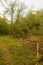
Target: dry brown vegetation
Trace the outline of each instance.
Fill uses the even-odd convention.
[[[37,50],[36,52],[37,48],[36,45],[37,47],[37,45],[35,41],[33,41],[37,39],[36,38],[38,39],[39,43],[39,53],[41,57],[38,61],[38,65],[43,65],[43,36],[30,36],[29,38],[22,40],[24,39],[14,39],[7,36],[3,36],[5,37],[0,37],[0,65],[35,65],[37,62],[36,56]],[[29,41],[30,40],[32,41]]]

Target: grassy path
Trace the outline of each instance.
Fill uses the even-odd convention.
[[[28,41],[29,40],[25,40],[25,41],[21,39],[13,39],[7,36],[3,36],[5,37],[0,37],[0,65],[35,65],[36,63],[36,58],[35,60],[36,56],[36,44]],[[43,39],[43,38],[39,38],[41,40],[42,40],[41,42],[40,43],[40,50],[39,48],[40,55],[42,55],[43,57],[43,41],[42,39]],[[43,64],[42,60],[40,63],[39,61],[39,65],[43,65]],[[24,47],[23,45],[24,43]],[[32,38],[33,38],[33,37],[32,36]]]

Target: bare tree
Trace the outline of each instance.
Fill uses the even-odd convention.
[[[20,3],[17,10],[16,22],[17,22],[19,18],[19,21],[21,16],[21,19],[24,14],[25,12],[26,14],[25,9],[27,8],[24,3]]]
[[[7,7],[5,7],[4,2],[3,4],[2,0],[0,0],[0,1],[2,5],[5,9],[4,14],[4,18],[5,16],[5,14],[10,14],[11,20],[11,25],[12,27],[13,17],[16,7],[16,4],[17,0],[14,1],[13,3],[8,1],[7,3],[7,0],[4,0],[5,4],[6,2]],[[9,3],[8,4],[8,2],[9,2]]]

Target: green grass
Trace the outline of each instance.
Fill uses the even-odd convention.
[[[28,41],[29,40],[25,40],[25,41],[22,39],[14,39],[9,36],[1,36],[0,39],[0,65],[35,65],[36,63],[36,44]],[[41,65],[43,64],[43,63],[37,63]],[[42,43],[42,45],[43,45],[43,44]],[[41,53],[40,52],[40,54],[41,54]],[[43,54],[42,53],[42,55],[43,55]]]

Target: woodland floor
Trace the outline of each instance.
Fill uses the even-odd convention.
[[[0,36],[0,65],[36,65],[37,62],[37,65],[43,65],[43,36],[30,36],[26,39],[16,39],[18,38],[14,39],[9,36]],[[37,61],[37,57],[36,59],[37,53],[37,41],[39,44],[39,53],[41,58]]]

